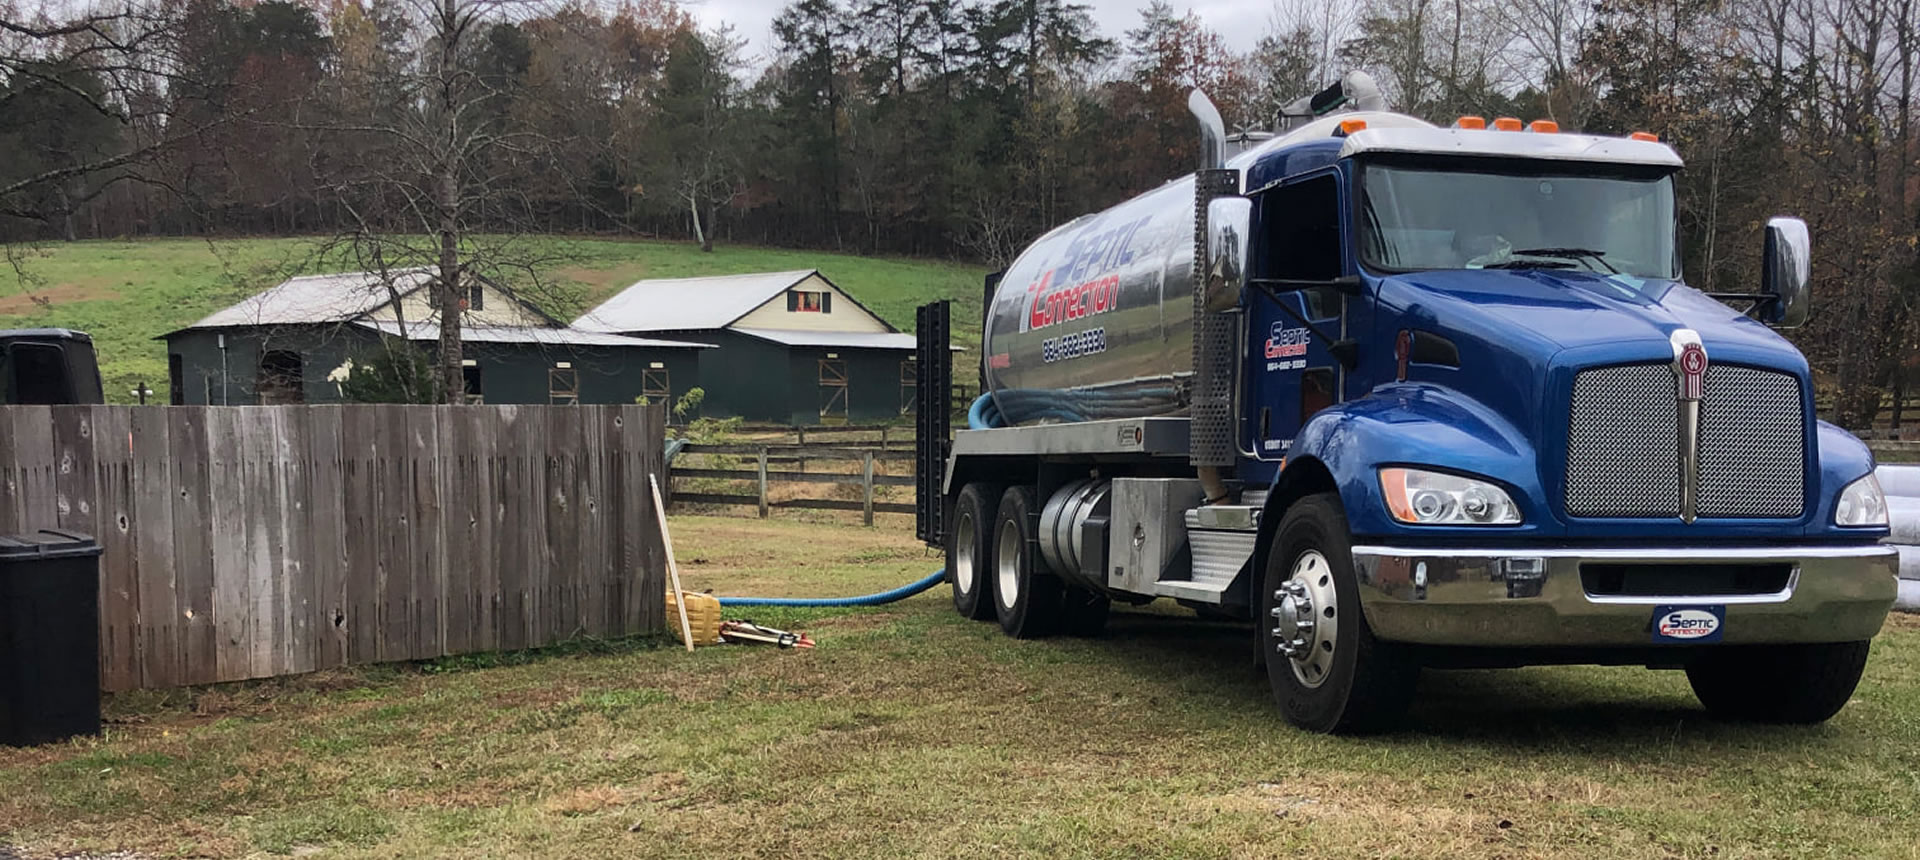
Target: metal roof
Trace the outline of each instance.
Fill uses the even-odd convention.
[[[200,320],[187,328],[217,328],[283,324],[314,324],[344,322],[376,309],[390,302],[395,294],[405,296],[432,281],[435,271],[428,266],[390,271],[391,292],[379,273],[363,272],[317,275],[292,278]]]
[[[1664,143],[1584,134],[1429,128],[1369,128],[1348,135],[1340,151],[1341,158],[1368,152],[1387,152],[1551,160],[1575,162],[1643,165],[1678,168],[1684,163],[1672,148]]]
[[[572,325],[583,330],[608,332],[723,329],[797,283],[817,273],[815,269],[776,272],[687,278],[641,280],[631,285],[576,320]]]
[[[547,346],[595,346],[641,348],[675,348],[698,349],[716,347],[710,344],[641,338],[568,328],[515,327],[510,326],[466,326],[461,329],[461,339],[465,342],[498,343],[532,343]],[[408,324],[407,339],[415,341],[436,341],[439,335],[438,323],[416,322]],[[353,325],[395,336],[400,334],[399,324],[391,321],[357,320]]]
[[[897,349],[912,350],[918,348],[915,335],[898,333],[854,332],[736,328],[738,333],[789,346]]]

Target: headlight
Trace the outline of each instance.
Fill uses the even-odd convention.
[[[1888,509],[1884,495],[1874,475],[1870,474],[1848,485],[1840,494],[1835,510],[1835,526],[1861,527],[1874,526],[1885,527],[1889,525]]]
[[[1520,514],[1507,492],[1492,483],[1450,474],[1403,468],[1386,468],[1379,471],[1383,492],[1391,515],[1401,523],[1428,525],[1516,525],[1522,522]]]

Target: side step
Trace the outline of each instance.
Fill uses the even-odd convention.
[[[1155,595],[1208,605],[1225,605],[1229,594],[1239,594],[1233,588],[1254,553],[1261,512],[1260,507],[1216,505],[1195,508],[1185,511],[1185,522],[1192,563],[1191,580],[1159,580],[1153,585]]]

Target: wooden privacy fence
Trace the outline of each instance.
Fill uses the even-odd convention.
[[[56,527],[93,534],[101,543],[102,687],[110,691],[261,678],[338,666],[540,646],[580,635],[613,636],[662,630],[665,564],[646,477],[662,469],[663,411],[659,406],[350,406],[248,407],[0,407],[0,535]]]

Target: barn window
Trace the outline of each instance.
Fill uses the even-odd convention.
[[[474,283],[467,288],[467,309],[471,311],[481,311],[485,309],[484,295],[485,297],[484,285],[480,283]]]
[[[788,302],[788,311],[793,312],[831,313],[831,294],[821,291],[790,290],[787,294]]]
[[[168,357],[168,375],[169,401],[170,405],[185,405],[185,385],[183,365],[183,357],[178,353],[170,353]]]
[[[269,350],[262,353],[256,377],[256,390],[258,402],[262,405],[274,405],[297,404],[304,402],[303,379],[303,360],[300,353],[286,350]]]

